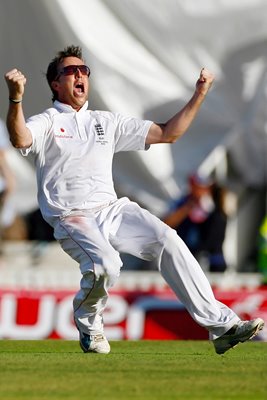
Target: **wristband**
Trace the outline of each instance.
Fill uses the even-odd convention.
[[[13,103],[17,104],[22,102],[22,99],[19,100],[15,99],[9,98],[9,101]]]

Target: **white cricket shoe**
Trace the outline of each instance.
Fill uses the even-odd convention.
[[[264,321],[260,318],[249,321],[241,321],[239,322],[223,335],[217,339],[213,340],[214,347],[217,354],[224,354],[228,350],[236,346],[239,342],[244,342],[251,339],[259,333],[259,331],[263,329]]]
[[[108,354],[110,351],[110,347],[109,343],[106,338],[103,334],[89,335],[79,331],[80,337],[80,346],[82,350],[86,353],[91,352],[97,353]]]

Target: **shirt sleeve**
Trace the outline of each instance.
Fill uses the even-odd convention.
[[[124,116],[120,114],[115,114],[116,121],[115,142],[115,152],[126,151],[145,150],[149,148],[145,143],[146,139],[149,129],[153,122],[148,120],[144,120],[136,118]]]
[[[22,156],[26,156],[30,153],[39,153],[42,147],[44,139],[46,134],[49,130],[51,125],[51,123],[48,116],[44,113],[29,118],[26,123],[27,128],[29,129],[32,135],[33,142],[31,146],[28,148],[24,149],[20,149]]]

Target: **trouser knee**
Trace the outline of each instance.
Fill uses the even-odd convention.
[[[97,261],[94,266],[94,272],[97,279],[100,276],[105,276],[108,286],[113,286],[120,274],[120,270],[122,266],[122,262],[120,257],[118,253],[116,252],[111,252],[105,251],[107,252],[102,253],[100,258]]]
[[[179,237],[176,232],[176,231],[171,228],[168,227],[164,232],[159,241],[159,247],[161,255],[165,248],[166,249],[175,250],[175,248],[177,248],[179,241]]]

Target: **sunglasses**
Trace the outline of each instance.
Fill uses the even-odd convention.
[[[69,65],[65,67],[64,67],[59,71],[57,76],[55,80],[57,80],[61,75],[66,76],[68,76],[76,74],[78,70],[80,71],[82,75],[87,75],[89,78],[91,72],[89,67],[85,65]]]

